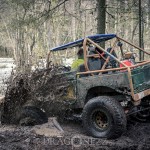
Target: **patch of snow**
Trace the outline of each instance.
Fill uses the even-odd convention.
[[[73,64],[74,58],[66,58],[68,59],[63,59],[63,64],[66,66],[71,66],[72,62]]]
[[[10,76],[13,68],[15,68],[15,66],[13,58],[0,58],[0,94],[2,94],[3,95],[6,88],[7,88],[7,84],[5,83]]]

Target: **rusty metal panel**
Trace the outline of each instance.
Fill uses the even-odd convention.
[[[134,100],[136,101],[140,100],[145,97],[149,95],[150,95],[150,89],[148,89],[146,90],[141,92],[134,95]],[[149,100],[150,100],[150,99],[149,98]]]

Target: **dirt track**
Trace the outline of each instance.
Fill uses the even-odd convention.
[[[89,150],[98,149],[105,150],[110,149],[121,150],[128,149],[149,150],[150,148],[150,124],[140,124],[140,123],[130,126],[125,134],[120,137],[119,139],[113,140],[97,139],[86,135],[80,123],[66,123],[61,125],[62,128],[64,132],[61,131],[57,129],[51,121],[51,119],[49,119],[49,123],[46,124],[33,127],[1,126],[0,129],[0,149],[3,150],[47,150],[54,149],[58,150],[83,149]]]

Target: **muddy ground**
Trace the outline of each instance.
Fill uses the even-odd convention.
[[[62,129],[61,129],[52,123],[52,119],[50,118],[49,117],[49,122],[43,125],[38,125],[33,127],[29,127],[11,126],[13,125],[7,126],[9,125],[5,126],[4,125],[0,127],[0,149],[3,150],[49,150],[53,149],[60,150],[72,150],[70,149],[77,150],[83,149],[90,150],[96,149],[105,150],[109,149],[114,150],[127,150],[125,149],[133,150],[137,150],[135,149],[142,150],[149,150],[150,148],[150,124],[142,124],[138,123],[138,124],[131,125],[128,128],[127,132],[119,138],[115,140],[111,140],[99,139],[88,136],[85,133],[81,123],[69,122],[71,123],[65,123],[61,124]]]

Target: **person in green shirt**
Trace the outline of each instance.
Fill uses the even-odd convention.
[[[72,71],[73,70],[77,70],[80,65],[83,64],[84,64],[84,59],[83,52],[83,48],[80,48],[78,51],[77,56],[78,54],[78,59],[73,62],[71,66]]]

